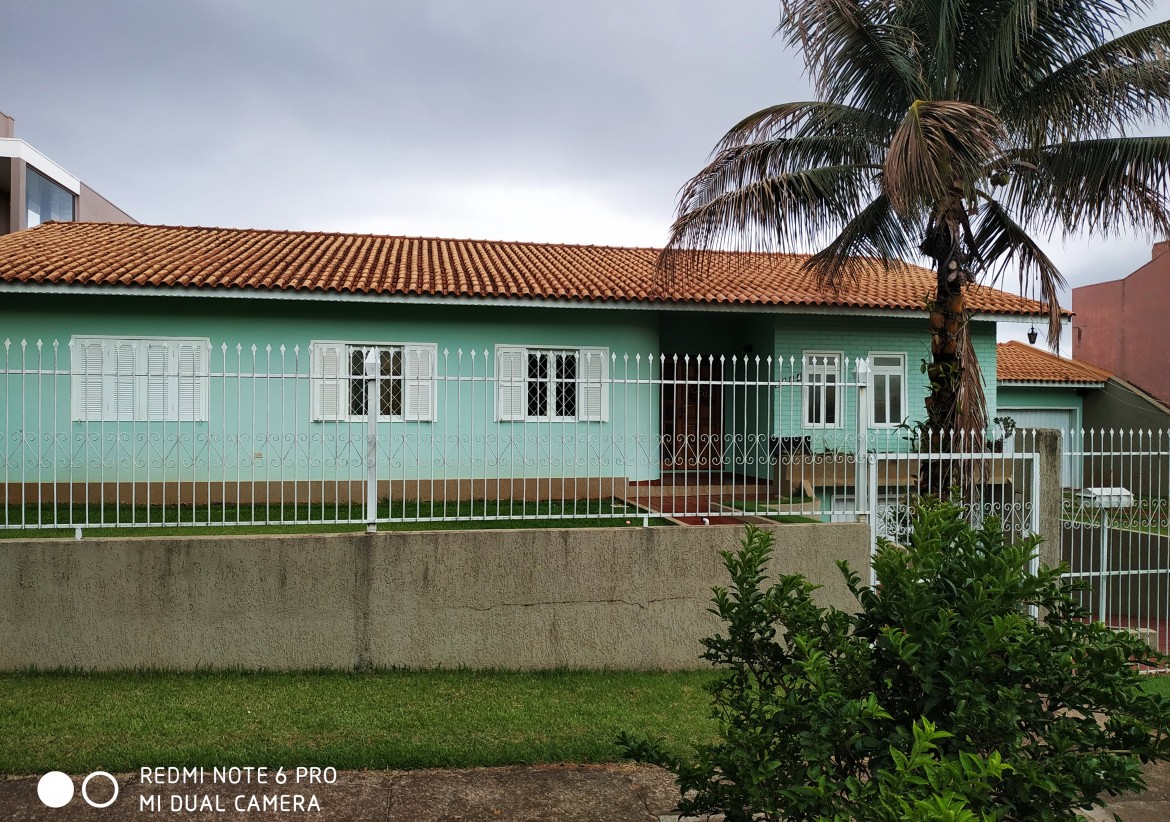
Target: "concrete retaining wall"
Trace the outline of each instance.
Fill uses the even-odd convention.
[[[405,667],[682,669],[701,667],[699,639],[714,632],[719,622],[708,612],[712,587],[728,581],[717,551],[737,545],[743,528],[714,526],[693,528],[518,530],[331,535],[0,541],[0,670],[66,667],[98,670],[219,668],[278,669]],[[853,604],[833,561],[846,558],[863,576],[868,565],[868,529],[862,524],[776,526],[775,572],[800,572],[824,586],[820,600],[846,609]]]

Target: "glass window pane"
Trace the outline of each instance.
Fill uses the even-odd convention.
[[[823,405],[822,398],[822,393],[819,387],[814,387],[808,390],[808,422],[814,424],[819,424],[823,422],[822,417],[822,409]]]
[[[393,348],[383,348],[380,352],[380,375],[383,377],[402,377],[402,356],[401,349]]]
[[[904,416],[901,399],[902,389],[902,379],[901,375],[891,375],[889,378],[889,385],[890,423],[897,423],[901,422]]]
[[[354,416],[363,416],[367,414],[366,397],[366,382],[364,379],[356,378],[350,380],[350,403],[349,401],[350,414]]]
[[[401,379],[388,379],[381,382],[380,387],[381,392],[379,412],[381,416],[403,416],[403,384]]]
[[[837,425],[837,387],[840,356],[834,353],[806,353],[804,357],[805,405],[805,425]]]
[[[556,388],[556,415],[560,417],[574,417],[576,414],[576,384],[573,382],[559,382]]]
[[[527,414],[531,417],[542,417],[547,415],[548,399],[548,385],[544,382],[530,381],[528,384],[528,393]]]
[[[873,391],[874,406],[873,415],[873,422],[877,424],[887,424],[889,421],[889,410],[887,402],[888,381],[886,376],[881,374],[875,374],[874,378]]]
[[[557,375],[558,379],[575,380],[576,376],[576,356],[572,354],[557,354]]]
[[[74,195],[68,190],[49,179],[29,166],[26,170],[26,198],[28,227],[32,228],[47,221],[74,221]]]

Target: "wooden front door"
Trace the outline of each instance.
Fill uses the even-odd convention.
[[[666,362],[663,369],[662,406],[663,448],[662,457],[664,470],[722,470],[722,386],[713,380],[710,361],[693,359],[689,361]]]

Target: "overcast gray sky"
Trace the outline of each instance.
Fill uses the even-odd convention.
[[[400,0],[396,2],[273,0],[37,0],[0,0],[0,109],[16,119],[17,134],[140,220],[150,223],[344,231],[624,245],[663,244],[679,187],[701,167],[715,141],[740,118],[771,103],[808,98],[810,92],[797,55],[771,34],[778,19],[778,0],[594,0],[588,4],[542,0]],[[1116,279],[1148,260],[1151,238],[1143,236],[1092,241],[1054,239],[1049,248],[1073,284]],[[1170,18],[1170,0],[1158,0],[1148,20]]]

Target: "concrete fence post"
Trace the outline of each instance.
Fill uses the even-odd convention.
[[[371,346],[363,361],[366,383],[366,483],[365,517],[367,533],[377,533],[377,424],[380,407],[380,350]]]
[[[1040,547],[1040,559],[1043,564],[1054,567],[1061,563],[1062,526],[1062,485],[1061,481],[1062,451],[1062,434],[1059,430],[1040,429],[1034,431],[1034,447],[1038,456],[1039,488],[1039,499],[1032,502],[1039,507],[1039,531],[1043,541]],[[1024,436],[1018,432],[1017,438]],[[1017,446],[1023,444],[1017,441]]]

